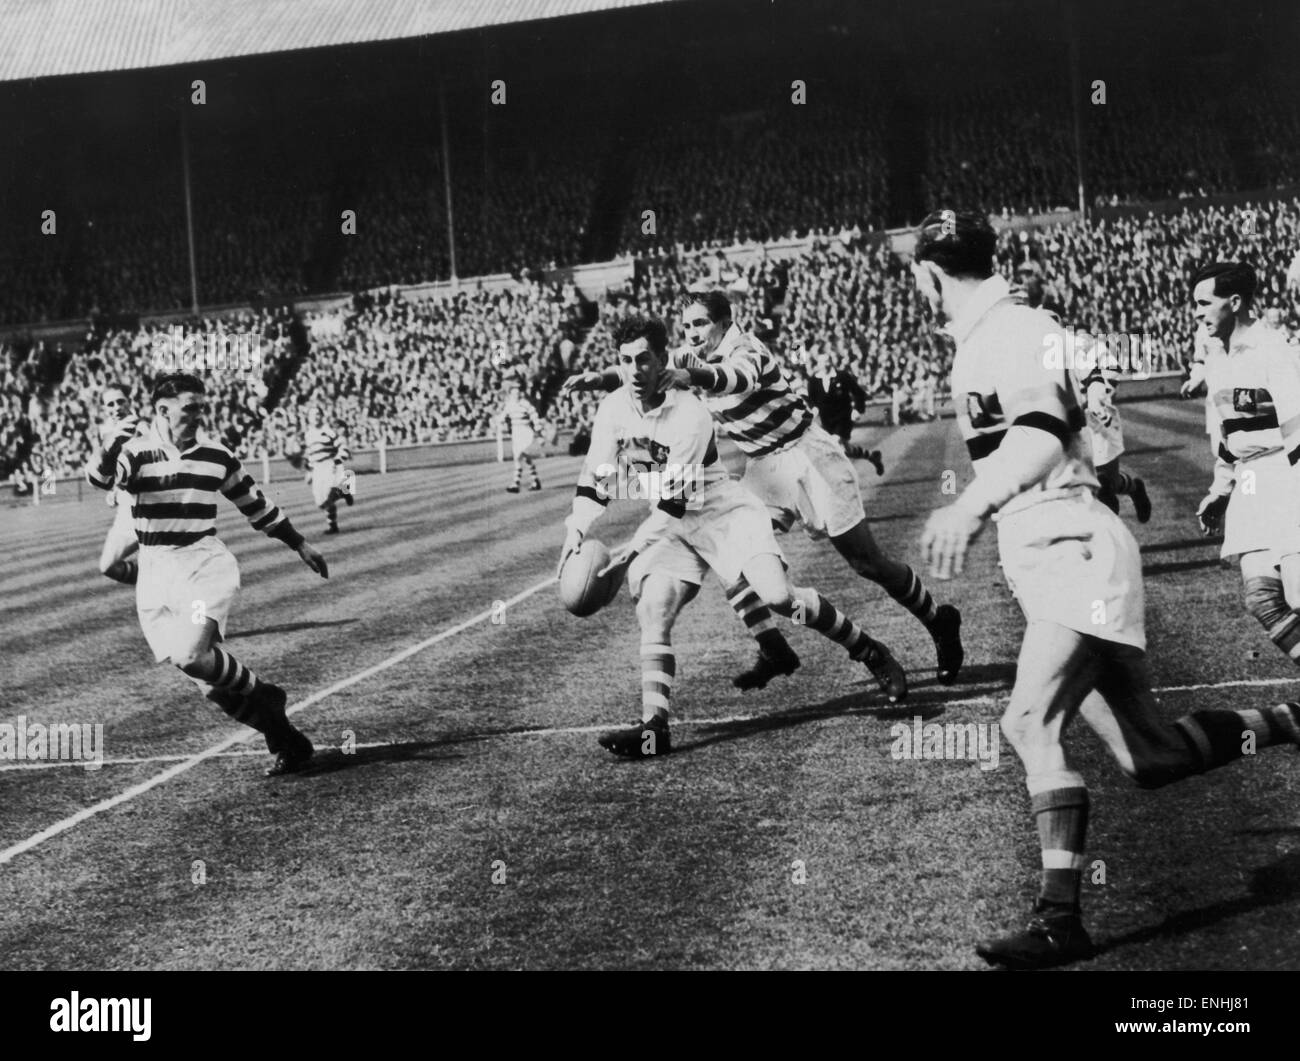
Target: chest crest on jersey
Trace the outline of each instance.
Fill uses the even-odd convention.
[[[966,411],[972,427],[976,429],[985,429],[1002,422],[1004,418],[1000,403],[996,394],[983,395],[973,392],[968,392],[966,396]]]
[[[1260,412],[1260,406],[1272,406],[1272,399],[1270,393],[1264,388],[1233,388],[1233,408],[1235,412],[1253,414]]]
[[[663,465],[666,461],[669,454],[669,447],[657,441],[644,437],[625,437],[622,441],[622,447],[628,457],[634,460],[646,460],[655,465]]]

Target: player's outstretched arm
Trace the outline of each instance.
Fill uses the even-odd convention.
[[[608,368],[603,370],[583,372],[566,378],[561,387],[560,393],[565,394],[586,391],[612,391],[618,389],[622,381],[617,369],[613,368]]]

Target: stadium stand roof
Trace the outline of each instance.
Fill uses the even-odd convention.
[[[674,0],[370,0],[123,0],[0,0],[0,81],[156,67],[322,47],[401,39],[668,2]]]

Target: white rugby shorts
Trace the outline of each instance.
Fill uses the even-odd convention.
[[[1033,504],[998,519],[998,545],[1003,571],[1028,621],[1046,620],[1091,636],[1145,650],[1144,599],[1140,553],[1137,542],[1119,517],[1098,501],[1092,491],[1082,487],[1077,494]]]
[[[835,537],[846,532],[864,519],[863,501],[857,474],[839,441],[816,424],[811,424],[798,441],[786,449],[759,458],[750,458],[741,482],[759,498],[768,509],[772,523],[786,532],[798,521],[812,538]]]
[[[339,484],[344,471],[342,466],[331,461],[326,461],[311,466],[311,486],[314,502],[319,507],[323,507],[327,504],[332,490]]]
[[[1300,487],[1295,480],[1295,472],[1284,453],[1278,452],[1236,464],[1235,483],[1224,518],[1224,539],[1220,557],[1233,558],[1248,552],[1267,551],[1273,554],[1275,566],[1285,556],[1300,552]]]
[[[628,571],[628,586],[634,600],[639,599],[645,578],[653,572],[663,572],[692,585],[700,586],[708,570],[714,570],[725,589],[740,580],[743,567],[757,556],[770,554],[785,562],[774,535],[766,508],[761,501],[736,480],[724,480],[706,487],[700,509],[691,509],[662,536],[654,540],[631,564]]]
[[[215,619],[223,639],[229,613],[240,585],[240,576],[236,557],[214,536],[209,536],[184,547],[146,546],[140,549],[136,599],[139,622],[157,662],[162,662],[194,641],[207,618]]]
[[[1102,425],[1101,421],[1091,413],[1087,413],[1087,425],[1089,433],[1094,466],[1099,467],[1119,458],[1124,452],[1124,443],[1121,423],[1117,412],[1113,412],[1108,425]]]
[[[516,459],[522,455],[536,456],[536,453],[530,453],[536,441],[536,435],[529,427],[524,429],[512,430],[511,439],[512,453]]]

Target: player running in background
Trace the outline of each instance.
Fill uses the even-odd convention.
[[[506,384],[506,399],[497,419],[499,424],[508,423],[510,429],[513,460],[513,474],[511,484],[505,489],[511,493],[519,493],[524,468],[527,467],[530,478],[529,491],[539,491],[543,488],[534,463],[532,450],[538,436],[543,430],[543,424],[532,402],[524,395],[522,386],[516,378]]]
[[[879,584],[927,628],[936,646],[938,678],[946,684],[955,681],[964,657],[960,636],[961,613],[951,605],[936,606],[928,590],[911,567],[886,555],[877,544],[866,520],[856,471],[838,442],[815,423],[812,410],[793,388],[779,363],[768,349],[733,323],[730,302],[721,291],[680,297],[687,346],[674,352],[668,380],[674,385],[697,387],[720,428],[746,454],[747,466],[741,482],[764,502],[774,525],[784,532],[800,521],[811,538],[827,537],[858,574]],[[780,663],[761,655],[754,668],[736,683],[788,672]],[[609,370],[602,375],[590,372],[565,384],[579,390],[611,385]],[[741,615],[747,588],[742,581],[731,601]]]
[[[171,661],[230,717],[263,733],[276,760],[267,773],[272,776],[298,770],[313,754],[312,742],[287,721],[285,690],[260,678],[220,645],[240,579],[236,558],[216,536],[217,492],[235,504],[255,529],[290,546],[312,570],[328,578],[327,563],[262,494],[232,452],[198,433],[207,408],[204,384],[191,374],[171,374],[158,379],[152,391],[153,420],[147,435],[134,438],[126,429],[113,436],[86,475],[91,484],[103,490],[117,488],[130,495],[135,529],[140,545],[136,613],[157,662]]]
[[[354,502],[354,488],[355,478],[344,464],[352,457],[342,435],[346,425],[342,419],[336,419],[332,428],[322,408],[314,407],[310,415],[310,425],[304,440],[305,458],[309,467],[308,476],[315,504],[327,514],[326,534],[338,534],[337,507],[339,499],[344,500],[350,507]]]
[[[771,610],[802,623],[841,645],[853,660],[863,663],[880,679],[900,670],[888,651],[815,590],[792,584],[763,504],[728,473],[718,458],[712,418],[700,399],[688,391],[667,388],[664,370],[669,362],[667,329],[660,319],[633,316],[619,322],[614,333],[624,385],[601,402],[595,417],[591,445],[579,479],[559,566],[579,545],[610,499],[608,485],[620,467],[653,474],[661,485],[656,507],[626,545],[614,551],[609,571],[625,567],[641,630],[642,712],[638,722],[600,737],[600,744],[616,754],[641,758],[670,751],[668,723],[670,695],[676,668],[670,633],[678,613],[695,596],[709,568],[729,587],[742,579]]]
[[[976,950],[989,963],[1027,969],[1063,964],[1095,953],[1081,919],[1079,895],[1090,803],[1085,781],[1070,765],[1061,738],[1078,713],[1097,732],[1127,776],[1148,789],[1226,764],[1261,746],[1300,741],[1300,704],[1239,710],[1197,710],[1171,724],[1163,721],[1152,693],[1146,661],[1141,561],[1137,544],[1119,517],[1098,502],[1079,389],[1065,368],[1047,368],[1043,354],[1060,332],[1060,324],[1047,313],[1024,305],[994,270],[995,234],[984,215],[943,210],[929,215],[920,227],[911,271],[923,297],[957,343],[951,378],[958,423],[975,467],[975,479],[952,506],[933,512],[922,536],[922,548],[937,578],[961,575],[969,543],[997,513],[999,557],[1027,621],[1011,699],[1000,724],[1022,761],[1041,846],[1042,870],[1039,896],[1026,930],[983,943]]]
[[[1152,506],[1143,480],[1120,471],[1119,462],[1124,450],[1122,427],[1113,399],[1115,388],[1107,370],[1107,360],[1110,355],[1105,346],[1086,333],[1075,330],[1066,337],[1069,363],[1084,397],[1094,468],[1100,484],[1098,499],[1115,513],[1119,511],[1119,495],[1130,495],[1139,523],[1146,524],[1151,517]],[[1046,287],[1040,264],[1031,260],[1017,267],[1017,275],[1029,306],[1043,309],[1060,319],[1060,315],[1044,306]]]
[[[103,544],[99,560],[99,571],[115,581],[130,585],[136,584],[138,573],[138,563],[135,555],[139,548],[131,513],[130,496],[118,489],[110,489],[106,495],[106,503],[115,509],[114,521]],[[132,437],[148,431],[148,423],[130,410],[129,390],[121,384],[113,383],[104,387],[101,393],[101,400],[104,416],[99,432],[100,447],[105,446],[110,439],[120,434]]]
[[[1252,311],[1257,282],[1253,269],[1245,263],[1214,263],[1199,270],[1192,280],[1193,311],[1199,326],[1218,342],[1209,348],[1204,370],[1217,453],[1213,483],[1196,514],[1206,534],[1223,532],[1222,558],[1239,558],[1245,604],[1279,650],[1300,665],[1300,497],[1300,361],[1282,333],[1255,317]]]

